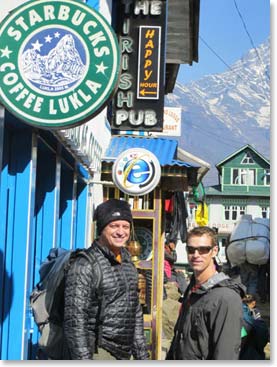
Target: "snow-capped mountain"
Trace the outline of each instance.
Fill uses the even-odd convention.
[[[166,95],[165,106],[182,107],[182,136],[178,139],[180,147],[203,159],[211,164],[211,169],[204,179],[205,185],[218,184],[217,171],[214,166],[229,155],[246,144],[250,144],[268,159],[270,155],[270,42],[268,40],[255,49],[251,49],[245,56],[232,65],[232,69],[220,74],[208,75],[198,80],[185,85],[176,83],[174,93]]]

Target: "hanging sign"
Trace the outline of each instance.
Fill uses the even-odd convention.
[[[166,26],[167,3],[166,0],[154,1],[131,1],[119,0],[114,2],[115,14],[121,15],[115,18],[115,28],[119,37],[121,48],[122,68],[118,88],[112,101],[109,119],[113,130],[128,131],[162,132],[163,128],[163,117],[164,97]]]
[[[113,164],[112,175],[115,185],[122,191],[127,194],[136,196],[140,195],[144,195],[152,191],[156,187],[160,180],[161,176],[161,169],[160,164],[156,156],[151,152],[145,149],[139,148],[131,148],[121,153]]]
[[[104,108],[116,87],[119,76],[120,66],[120,54],[118,42],[115,33],[104,17],[91,7],[79,1],[71,0],[32,0],[13,10],[0,24],[0,100],[6,108],[19,118],[30,124],[47,128],[67,128],[81,124],[100,112]]]
[[[141,26],[139,32],[139,38],[138,71],[137,94],[137,99],[159,99],[159,87],[160,65],[160,53],[161,31],[161,27],[157,27]]]
[[[160,136],[164,135],[164,136],[168,137],[169,136],[181,136],[181,129],[182,113],[182,109],[179,107],[164,107],[163,131],[161,133],[156,131],[155,135]]]

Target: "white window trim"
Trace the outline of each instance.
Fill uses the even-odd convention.
[[[247,214],[247,207],[246,205],[232,204],[230,205],[223,205],[224,217],[224,221],[227,222],[235,222],[239,219],[241,217],[239,216]],[[230,208],[228,209],[229,213],[229,219],[226,219],[225,213],[227,212],[226,208]],[[234,211],[235,213],[236,211],[236,219],[232,219]],[[241,212],[241,211],[245,211],[244,212],[242,215]],[[236,210],[233,209],[236,208]]]
[[[268,186],[270,186],[270,182],[268,185],[266,182],[266,177],[268,176],[270,177],[270,168],[266,169],[264,169],[264,181],[263,179],[264,186],[270,187]],[[270,178],[268,179],[270,180]]]
[[[240,185],[243,186],[257,186],[257,169],[255,168],[232,168],[231,181],[231,185],[236,186]],[[249,179],[249,171],[253,171],[252,170],[254,171],[254,184],[249,185],[249,183],[241,183],[241,179],[243,173],[244,176],[246,173],[247,182]],[[238,175],[236,179],[236,181],[240,181],[236,183],[232,182],[234,181],[234,170],[238,170]]]

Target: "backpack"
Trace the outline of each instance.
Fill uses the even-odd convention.
[[[33,290],[30,296],[30,304],[36,325],[37,325],[40,333],[40,337],[38,343],[38,353],[47,358],[57,360],[64,359],[65,347],[63,332],[64,306],[64,297],[65,275],[73,261],[80,256],[84,256],[95,265],[99,275],[97,284],[99,303],[99,310],[100,320],[99,333],[97,343],[99,343],[101,331],[101,323],[103,314],[102,305],[102,291],[101,287],[102,277],[100,266],[93,252],[88,249],[66,250],[62,248],[52,248],[44,262],[41,265],[39,270],[40,280]]]
[[[246,262],[257,265],[262,265],[267,263],[270,255],[270,227],[269,220],[265,218],[257,218],[253,219],[251,215],[242,215],[236,224],[231,234],[229,244],[226,250],[228,258],[232,266],[242,264]]]

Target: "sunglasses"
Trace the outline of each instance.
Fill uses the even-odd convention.
[[[196,250],[197,250],[200,255],[208,254],[212,249],[214,247],[212,246],[213,247],[209,246],[200,246],[198,247],[186,246],[186,251],[187,249],[188,254],[194,254]]]

